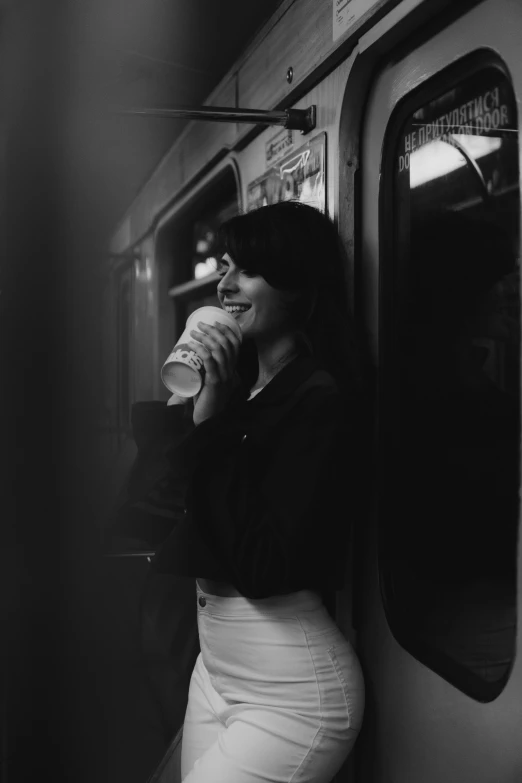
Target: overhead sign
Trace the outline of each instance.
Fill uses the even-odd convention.
[[[345,33],[363,16],[373,7],[378,4],[381,0],[333,0],[333,41],[335,41]]]
[[[247,189],[247,210],[287,200],[298,200],[311,205],[325,212],[326,208],[325,170],[326,158],[326,133],[324,132],[289,154],[278,163],[270,168],[260,177],[250,183]]]

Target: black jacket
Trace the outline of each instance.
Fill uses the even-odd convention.
[[[308,357],[300,357],[289,364],[249,402],[247,388],[240,389],[224,412],[194,428],[191,420],[192,406],[168,406],[160,402],[137,403],[133,409],[133,427],[139,454],[129,486],[129,498],[119,512],[119,528],[154,543],[162,542],[152,564],[158,572],[230,582],[246,597],[257,598],[308,588],[324,591],[342,588],[351,520],[358,511],[360,492],[356,402],[341,395],[332,377]]]

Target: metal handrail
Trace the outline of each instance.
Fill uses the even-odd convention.
[[[202,120],[216,122],[225,122],[270,125],[280,125],[289,130],[300,130],[303,135],[316,128],[316,106],[312,105],[306,109],[297,109],[275,110],[271,111],[225,107],[206,107],[196,108],[181,106],[173,108],[131,108],[115,107],[114,111],[119,114],[126,115],[137,115],[170,119],[183,119]]]
[[[488,202],[491,197],[483,173],[475,160],[461,143],[455,136],[454,134],[449,134],[447,138],[441,138],[441,141],[445,142],[459,151],[464,158],[467,164],[473,172],[478,182],[481,192],[483,201]]]

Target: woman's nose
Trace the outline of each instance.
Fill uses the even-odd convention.
[[[230,291],[238,291],[238,286],[236,277],[230,268],[225,275],[221,279],[218,284],[217,289],[218,293],[224,294]]]

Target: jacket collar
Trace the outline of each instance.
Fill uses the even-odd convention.
[[[272,405],[283,401],[294,393],[296,389],[310,377],[313,373],[321,368],[317,361],[311,355],[301,354],[284,367],[252,400],[248,401],[248,405],[257,408]],[[241,392],[241,399],[246,402],[251,391],[244,385]]]

